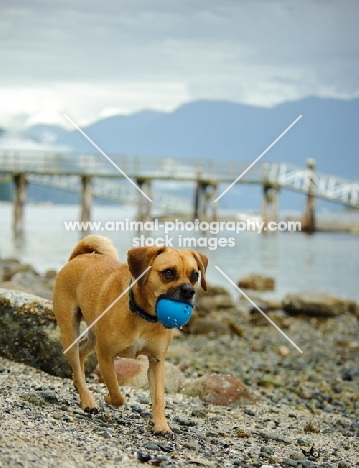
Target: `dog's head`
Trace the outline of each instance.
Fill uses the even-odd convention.
[[[140,301],[147,304],[147,310],[154,311],[158,298],[163,297],[174,300],[186,302],[193,305],[195,290],[200,276],[201,282],[201,287],[206,291],[207,287],[205,274],[208,262],[207,258],[204,254],[196,252],[190,249],[180,250],[164,247],[139,247],[129,250],[128,255],[128,263],[131,274],[136,280],[150,265],[151,267],[147,273],[140,278],[137,284],[140,291]]]

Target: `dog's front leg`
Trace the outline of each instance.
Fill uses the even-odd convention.
[[[165,381],[165,376],[164,355],[160,358],[152,356],[148,356],[149,363],[148,376],[151,397],[152,405],[152,415],[154,424],[153,431],[156,433],[172,433],[171,429],[170,429],[166,420],[165,413],[164,393]]]

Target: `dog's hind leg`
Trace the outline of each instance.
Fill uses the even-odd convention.
[[[96,404],[86,384],[85,375],[83,374],[79,357],[79,346],[76,342],[66,353],[67,358],[71,365],[73,372],[73,382],[79,394],[80,398],[80,407],[84,410],[90,412],[96,412]]]
[[[89,329],[84,340],[80,341],[79,356],[82,373],[85,374],[84,367],[84,362],[87,356],[90,352],[94,350],[96,342],[96,337],[94,333],[93,333],[91,329]]]
[[[73,374],[73,383],[79,394],[80,398],[80,405],[83,410],[93,412],[97,411],[95,402],[86,384],[85,378],[81,364],[80,357],[80,348],[79,343],[75,341],[78,340],[81,317],[81,313],[78,308],[75,308],[68,303],[67,306],[66,311],[70,309],[73,310],[70,318],[68,313],[65,313],[65,309],[66,304],[62,304],[62,310],[64,313],[58,313],[60,312],[57,307],[57,318],[61,331],[62,342],[63,348],[66,352],[66,356],[72,368]]]

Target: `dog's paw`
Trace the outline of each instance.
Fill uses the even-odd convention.
[[[99,413],[99,409],[96,407],[91,408],[87,406],[84,410],[85,413],[92,414],[97,414]]]
[[[153,429],[152,427],[152,432],[157,436],[165,436],[168,438],[174,438],[174,434],[173,433],[167,424],[165,425],[154,425]]]
[[[110,397],[110,395],[108,395],[104,397],[104,399],[107,405],[110,405],[118,407],[124,405],[125,401],[124,397],[121,395],[116,399],[115,400]]]

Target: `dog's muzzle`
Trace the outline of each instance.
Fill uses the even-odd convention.
[[[191,285],[187,284],[183,284],[179,286],[180,294],[184,300],[190,300],[194,297],[195,291],[195,290]]]
[[[187,303],[193,307],[195,300],[195,290],[192,285],[187,283],[183,283],[178,286],[170,288],[163,294],[160,295],[158,300],[163,298],[175,301],[179,301]]]

